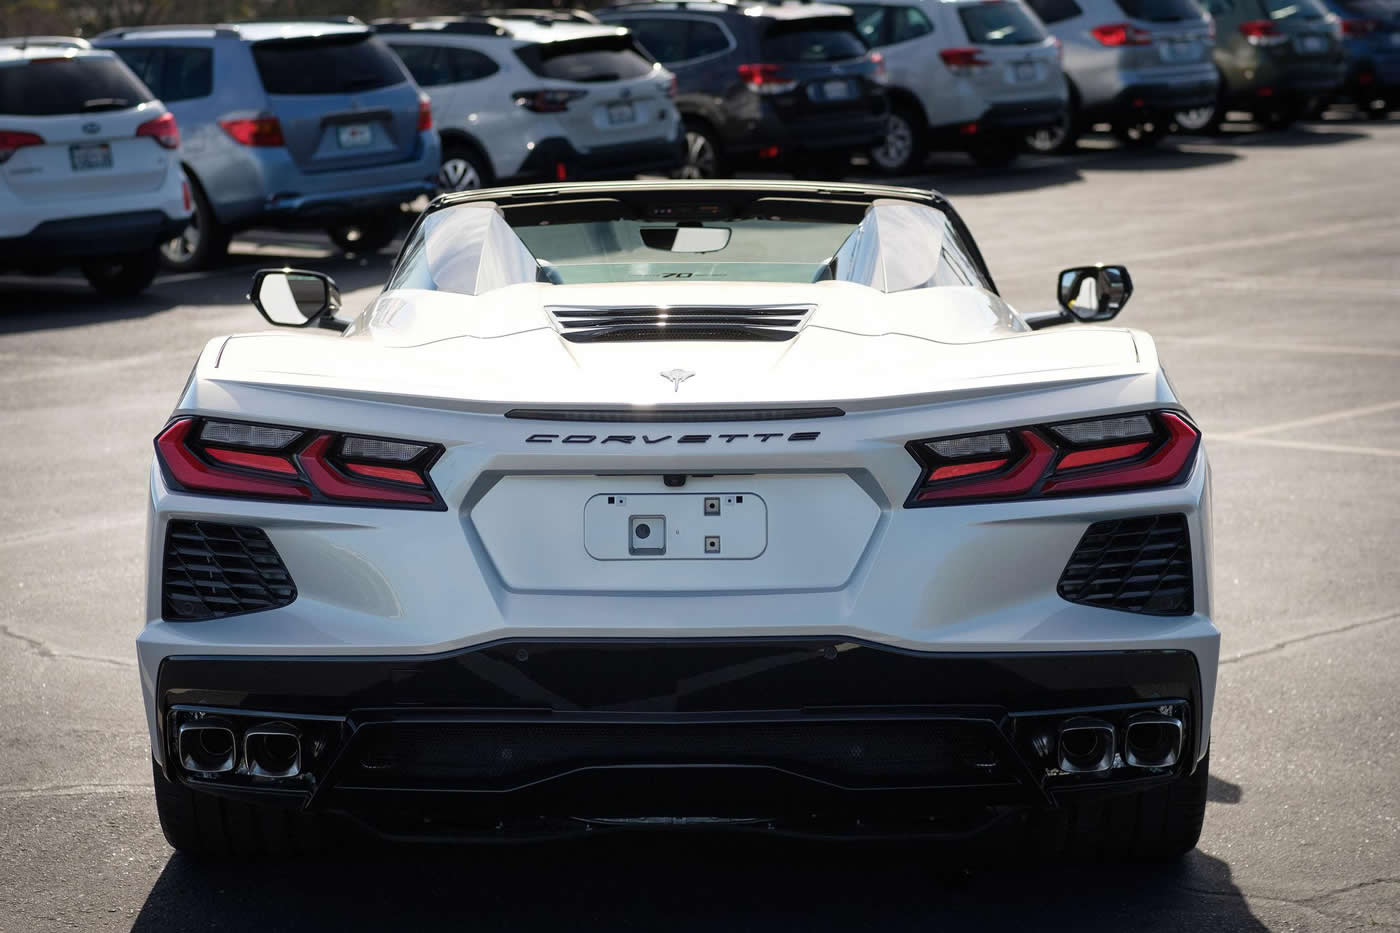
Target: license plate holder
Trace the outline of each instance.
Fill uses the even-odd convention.
[[[1326,37],[1313,35],[1300,36],[1295,42],[1296,50],[1304,54],[1318,54],[1325,53],[1328,49],[1329,43]]]
[[[369,147],[373,142],[373,130],[371,125],[367,123],[352,123],[337,126],[337,140],[341,149],[357,149]]]
[[[111,148],[109,143],[80,143],[70,145],[69,150],[71,167],[75,172],[108,169],[113,167]]]
[[[631,102],[616,102],[608,104],[606,109],[607,121],[610,125],[620,125],[634,123],[636,119],[636,108]]]
[[[1194,40],[1168,39],[1159,46],[1160,57],[1165,62],[1183,62],[1198,59],[1201,53],[1201,46]]]
[[[850,82],[846,80],[829,80],[822,83],[822,95],[824,100],[847,100],[854,96]]]
[[[1012,74],[1012,80],[1017,83],[1027,83],[1036,80],[1037,73],[1034,63],[1030,62],[1018,62],[1014,64]]]
[[[596,560],[681,559],[706,560],[747,560],[757,558],[767,547],[767,505],[761,497],[751,492],[685,493],[596,494],[584,506],[584,543],[586,552]]]

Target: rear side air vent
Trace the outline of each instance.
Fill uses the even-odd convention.
[[[1193,583],[1189,534],[1184,514],[1167,514],[1093,523],[1086,531],[1072,555],[1058,583],[1058,594],[1068,601],[1124,611],[1156,615],[1187,615],[1193,611]]]
[[[554,306],[548,309],[564,339],[577,343],[664,340],[761,341],[785,341],[795,336],[812,308],[808,306],[780,306],[753,308],[725,307],[669,307],[591,308]]]
[[[167,528],[162,576],[162,617],[167,620],[185,621],[210,619],[285,606],[296,600],[297,591],[286,567],[265,533],[255,527],[177,520],[170,522]]]

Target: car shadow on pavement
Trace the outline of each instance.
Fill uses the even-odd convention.
[[[159,281],[147,292],[137,297],[122,299],[107,298],[100,295],[79,279],[48,279],[14,278],[0,276],[0,335],[144,317],[174,307],[180,302],[159,288]]]
[[[934,189],[948,195],[988,194],[1027,191],[1079,182],[1082,177],[1073,159],[1049,158],[1027,158],[1003,169],[990,169],[977,166],[959,156],[931,160],[920,175],[896,178],[866,174],[852,177],[850,181]]]
[[[1259,129],[1238,131],[1228,130],[1216,137],[1191,137],[1192,144],[1204,146],[1246,146],[1254,148],[1294,148],[1304,146],[1334,145],[1368,139],[1365,133],[1349,130],[1319,128],[1315,125],[1301,125],[1282,130]]]
[[[601,931],[735,931],[970,930],[1225,930],[1242,933],[1266,930],[1232,882],[1228,864],[1198,851],[1171,865],[1060,865],[966,868],[911,846],[813,844],[740,836],[672,834],[467,850],[390,850],[357,859],[344,854],[328,861],[220,865],[172,855],[134,921],[133,932],[204,929],[352,933],[356,931],[478,929]]]
[[[1168,171],[1198,169],[1236,161],[1241,157],[1233,152],[1210,149],[1195,148],[1196,139],[1191,137],[1174,137],[1169,141],[1147,149],[1118,148],[1099,152],[1090,167],[1095,171]]]

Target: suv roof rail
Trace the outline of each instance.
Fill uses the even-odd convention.
[[[102,32],[95,38],[100,39],[118,39],[135,34],[166,32],[209,31],[216,38],[240,38],[240,33],[233,26],[221,24],[159,24],[155,25],[127,26],[119,27]]]
[[[30,47],[56,47],[76,49],[91,49],[91,44],[85,38],[73,36],[35,35],[27,35],[4,38],[0,38],[0,47],[9,47],[23,49]]]
[[[603,11],[629,9],[675,10],[695,9],[710,10],[717,8],[739,9],[745,6],[759,5],[759,0],[708,0],[624,0],[624,2],[613,3],[597,8]]]
[[[391,33],[430,32],[469,35],[496,36],[510,36],[511,32],[503,22],[491,17],[475,15],[405,18],[384,18],[372,20],[370,25],[376,32]]]
[[[597,25],[601,24],[598,18],[590,12],[582,8],[564,9],[493,8],[484,11],[485,15],[502,19],[529,20],[539,24],[545,24],[558,22]]]
[[[276,24],[300,24],[305,23],[339,25],[366,25],[362,19],[352,15],[329,15],[325,16],[309,16],[253,18],[229,21],[233,25]]]

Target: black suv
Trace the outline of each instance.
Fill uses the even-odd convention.
[[[694,178],[718,177],[740,166],[791,170],[800,175],[826,177],[842,175],[854,155],[882,142],[887,129],[889,108],[883,84],[884,66],[880,56],[869,51],[848,8],[815,3],[777,6],[727,0],[627,3],[597,10],[600,20],[627,26],[647,50],[675,74],[679,85],[676,103],[686,125],[687,161],[679,175]]]

